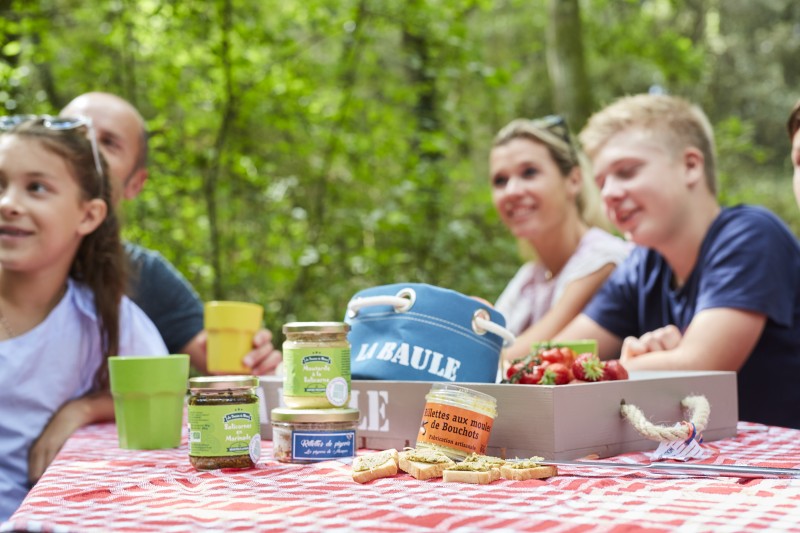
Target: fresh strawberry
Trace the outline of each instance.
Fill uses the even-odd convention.
[[[540,352],[540,356],[542,360],[551,363],[563,363],[564,361],[563,355],[558,347],[553,347]]]
[[[572,378],[569,368],[562,363],[550,363],[544,370],[542,377],[538,383],[545,385],[559,385],[569,383]]]
[[[603,365],[603,380],[625,380],[629,377],[627,371],[618,359],[605,361]]]
[[[521,362],[515,362],[511,364],[508,368],[506,372],[506,376],[509,380],[513,378],[515,374],[519,372],[523,369],[525,365]]]
[[[570,347],[566,347],[559,348],[563,356],[564,360],[564,364],[570,369],[572,364],[576,358],[576,354]]]
[[[578,356],[572,366],[572,371],[575,378],[582,381],[599,381],[603,379],[604,373],[603,365],[597,356],[589,352]]]
[[[551,363],[561,363],[565,365],[569,368],[572,364],[575,358],[575,354],[570,348],[554,346],[554,347],[544,350],[539,354],[542,360]]]
[[[519,383],[526,384],[537,384],[541,380],[544,370],[544,366],[537,365],[532,362],[525,369],[519,379]]]

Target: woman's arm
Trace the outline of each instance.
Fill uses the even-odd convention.
[[[506,361],[510,361],[528,354],[533,343],[551,340],[578,315],[615,268],[615,264],[607,264],[598,270],[586,276],[571,282],[566,285],[562,296],[556,303],[542,318],[519,335],[513,345],[505,350],[503,356]]]

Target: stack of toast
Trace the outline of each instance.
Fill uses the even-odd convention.
[[[473,454],[460,463],[454,461],[446,455],[435,450],[408,448],[400,452],[394,449],[357,456],[353,462],[353,480],[363,483],[379,478],[394,476],[400,470],[408,473],[417,479],[424,480],[441,477],[445,481],[478,484],[485,484],[503,478],[516,481],[534,479],[541,479],[557,475],[557,467],[538,464],[542,457],[533,457],[529,459],[508,461],[495,457]]]

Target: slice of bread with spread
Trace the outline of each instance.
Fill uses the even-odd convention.
[[[443,480],[449,482],[454,482],[478,484],[488,484],[500,478],[500,467],[507,462],[500,458],[491,456],[479,455],[474,453],[465,458],[462,463],[446,468],[443,473]]]
[[[480,455],[473,453],[463,460],[464,463],[476,463],[487,464],[495,468],[498,468],[506,463],[507,461],[503,459],[496,457],[485,455]]]
[[[510,461],[500,467],[500,472],[503,478],[517,481],[535,479],[543,479],[557,475],[557,467],[553,465],[542,465],[537,462],[544,460],[540,457],[531,457],[533,458],[516,461]]]
[[[365,454],[358,456],[353,460],[352,467],[352,476],[355,482],[365,483],[375,479],[393,476],[397,474],[399,459],[397,449],[389,449],[383,451]]]
[[[418,449],[406,449],[399,453],[399,461],[398,465],[401,470],[410,474],[418,480],[424,480],[441,477],[444,469],[455,464],[455,462],[443,453],[430,449],[420,448]]]
[[[464,462],[447,467],[443,472],[443,480],[446,482],[455,482],[475,484],[488,484],[500,478],[501,476],[499,468],[488,463],[474,462]]]

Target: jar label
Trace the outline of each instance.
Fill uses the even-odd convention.
[[[260,454],[260,425],[258,409],[258,402],[245,404],[229,405],[190,405],[188,411],[189,455],[200,457],[220,457],[249,455],[256,463]]]
[[[286,396],[321,398],[326,400],[335,407],[339,407],[345,404],[350,392],[350,347],[325,348],[321,347],[309,348],[284,348],[284,392]]]
[[[475,411],[446,404],[427,402],[424,410],[417,440],[417,444],[423,443],[452,449],[469,454],[473,453],[485,455],[494,419],[491,417]]]
[[[320,461],[351,457],[355,457],[355,430],[347,430],[332,432],[310,431],[292,431],[292,460],[309,461]]]

